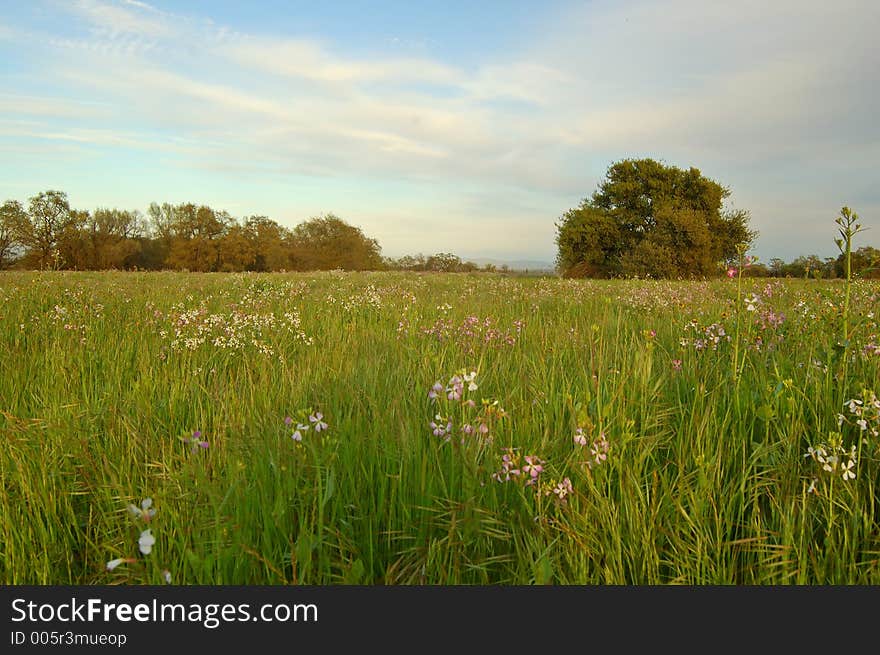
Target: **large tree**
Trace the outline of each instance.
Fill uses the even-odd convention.
[[[748,228],[749,213],[741,210],[724,210],[723,203],[730,195],[729,189],[706,177],[696,168],[683,169],[650,159],[625,159],[611,165],[596,191],[576,208],[565,213],[557,225],[557,265],[563,274],[575,276],[598,276],[633,275],[657,277],[691,277],[711,275],[717,268],[717,262],[735,258],[738,244],[750,245],[757,234]]]
[[[360,229],[349,224],[333,214],[328,214],[323,216],[312,218],[296,226],[290,235],[293,263],[296,270],[330,270],[334,269],[355,270],[379,270],[383,265],[380,246],[376,240],[366,237]]]
[[[40,269],[64,267],[66,262],[61,261],[61,254],[58,248],[58,241],[71,220],[71,211],[66,193],[49,189],[30,198],[26,221],[21,224],[18,236],[21,243],[28,252],[27,256],[33,266]]]

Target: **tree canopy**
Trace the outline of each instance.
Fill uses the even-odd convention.
[[[65,192],[50,190],[34,195],[25,206],[17,200],[9,200],[0,205],[0,269],[14,265],[21,268],[95,270],[122,269],[172,269],[204,272],[227,271],[326,270],[375,270],[385,268],[378,242],[368,237],[358,228],[331,214],[311,218],[291,230],[264,216],[248,216],[237,220],[226,211],[191,202],[178,204],[151,203],[145,216],[141,212],[99,207],[92,212],[72,209]]]
[[[757,234],[748,228],[749,213],[742,210],[724,210],[723,203],[730,195],[729,189],[706,177],[696,168],[683,169],[650,159],[624,159],[611,165],[596,191],[576,208],[567,211],[557,224],[557,268],[565,275],[603,277],[626,276],[653,277],[700,277],[712,275],[718,270],[718,262],[735,258],[738,244],[751,244]]]
[[[366,237],[359,228],[352,226],[333,214],[329,214],[311,219],[295,227],[290,237],[294,267],[298,270],[329,270],[334,269],[357,270],[367,270],[380,268],[382,264],[381,250],[377,241]]]

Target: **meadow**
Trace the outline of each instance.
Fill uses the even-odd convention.
[[[727,278],[709,281],[571,280],[481,274],[347,273],[204,274],[161,272],[5,272],[0,276],[0,578],[4,584],[880,584],[880,535],[877,504],[880,469],[880,326],[880,283],[856,280],[847,299],[845,281]]]

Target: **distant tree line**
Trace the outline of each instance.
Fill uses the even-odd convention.
[[[845,256],[841,254],[836,257],[828,257],[821,259],[816,255],[799,256],[790,262],[786,262],[779,258],[772,258],[766,263],[757,263],[743,269],[744,275],[754,277],[782,277],[820,279],[832,279],[845,277]],[[880,250],[870,246],[864,246],[853,250],[851,257],[852,271],[854,275],[863,279],[880,279]]]
[[[11,199],[0,205],[0,269],[148,270],[237,271],[391,270],[437,272],[509,272],[508,266],[480,265],[447,252],[383,258],[379,243],[332,213],[311,218],[290,229],[261,214],[235,218],[227,212],[196,203],[151,204],[146,212],[104,208],[87,211],[71,208],[66,193],[49,189],[30,198],[26,204]],[[723,274],[717,263],[734,259],[736,243],[750,243],[755,234],[747,228],[747,212],[721,212],[719,205],[728,192],[718,184],[702,177],[698,170],[680,171],[649,160],[626,161],[613,165],[600,189],[578,208],[568,211],[557,226],[557,268],[566,277],[705,277]],[[745,275],[761,277],[834,278],[844,276],[843,256],[822,259],[812,254],[786,262],[778,258],[743,269]],[[880,278],[880,249],[862,246],[852,253],[853,274],[865,278]]]
[[[259,271],[370,270],[398,270],[464,272],[479,270],[478,266],[449,253],[408,256],[397,259],[382,256],[379,243],[337,216],[328,214],[309,219],[290,229],[265,216],[253,215],[237,219],[225,211],[194,203],[168,204],[151,204],[146,212],[104,208],[87,211],[71,208],[65,192],[48,190],[31,197],[25,205],[16,200],[7,200],[0,208],[0,268],[100,270],[121,269],[153,270],[168,269],[207,272]]]
[[[482,268],[477,264],[471,261],[464,261],[455,254],[443,252],[427,256],[422,254],[408,255],[398,258],[385,258],[385,269],[392,270],[419,271],[452,272],[496,271],[496,267],[488,263]],[[507,270],[503,265],[502,270]]]

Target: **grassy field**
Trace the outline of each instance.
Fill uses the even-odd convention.
[[[843,282],[726,279],[708,282],[585,281],[488,275],[350,274],[0,273],[0,581],[9,584],[622,584],[880,584],[878,513],[880,390],[880,285],[855,282],[847,315]]]

